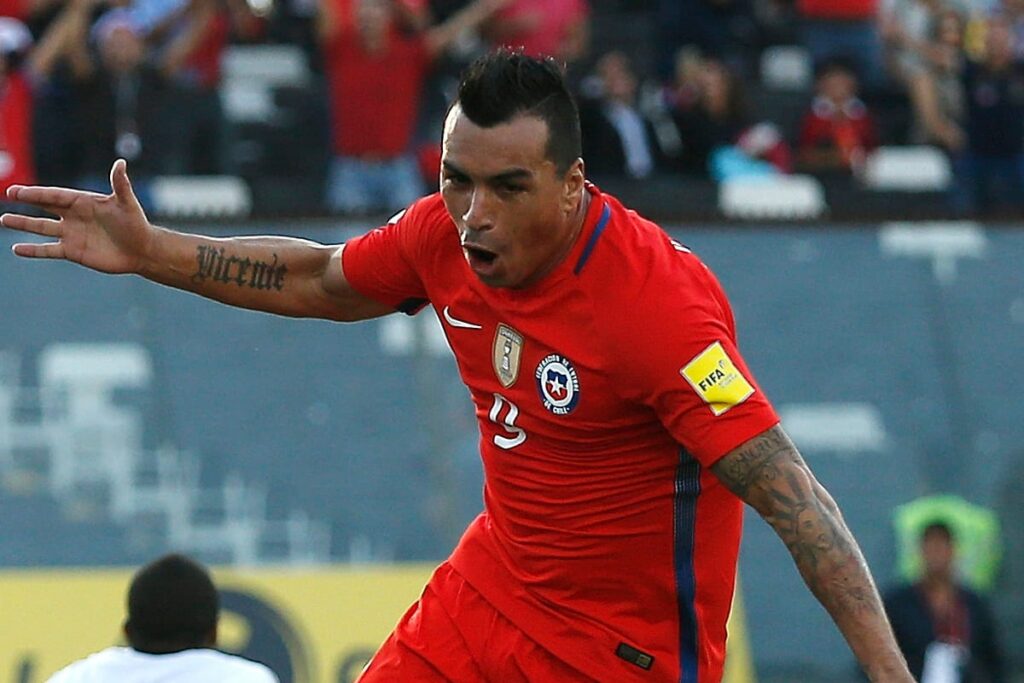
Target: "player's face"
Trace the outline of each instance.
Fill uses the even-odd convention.
[[[580,159],[564,174],[559,173],[554,163],[546,158],[548,128],[543,120],[532,116],[519,116],[508,122],[488,128],[478,126],[468,119],[457,104],[449,114],[445,126],[440,187],[446,207],[458,229],[468,265],[482,281],[490,286],[517,288],[529,286],[549,272],[571,249],[583,197],[583,168]]]

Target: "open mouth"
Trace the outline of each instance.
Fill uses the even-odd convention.
[[[476,246],[468,245],[464,245],[464,250],[468,257],[471,266],[475,268],[492,266],[498,255],[491,251]]]

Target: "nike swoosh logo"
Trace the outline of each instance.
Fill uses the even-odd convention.
[[[477,330],[482,329],[481,325],[468,322],[452,317],[449,311],[449,307],[445,306],[443,310],[443,317],[452,327]]]

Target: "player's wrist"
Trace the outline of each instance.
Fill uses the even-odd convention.
[[[160,256],[164,247],[164,242],[172,232],[167,229],[154,225],[146,221],[143,230],[143,235],[133,271],[136,274],[149,279],[156,279],[158,264],[168,262]]]

